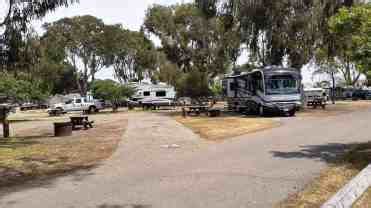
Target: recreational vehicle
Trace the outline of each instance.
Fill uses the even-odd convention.
[[[158,98],[165,99],[174,100],[176,95],[176,93],[174,87],[164,84],[157,84],[143,83],[137,84],[138,83],[132,85],[136,89],[136,93],[133,97],[134,102],[135,101],[139,101],[143,99],[151,99],[149,98],[156,99],[160,99]]]
[[[269,112],[275,113],[273,112],[283,113],[289,116],[294,116],[297,110],[302,104],[302,90],[301,83],[302,77],[298,69],[290,68],[286,68],[273,66],[260,69],[256,69],[251,72],[234,74],[227,76],[223,79],[223,89],[228,101],[228,106],[230,110],[249,113],[257,113],[262,116]]]
[[[174,102],[176,95],[175,88],[171,86],[164,84],[155,84],[145,83],[141,83],[139,84],[135,84],[132,86],[136,89],[136,93],[128,103],[132,106],[141,106],[145,108],[160,108],[160,106],[173,106],[175,102]]]

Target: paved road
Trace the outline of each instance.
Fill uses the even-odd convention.
[[[270,207],[300,189],[314,178],[336,154],[340,154],[348,143],[370,141],[371,109],[339,116],[316,119],[312,118],[300,118],[282,119],[284,125],[274,129],[238,137],[221,144],[209,144],[200,139],[190,131],[169,118],[154,114],[129,114],[129,127],[119,148],[112,158],[96,169],[88,171],[83,171],[48,181],[30,183],[20,187],[12,188],[0,192],[0,207],[15,208],[188,208],[231,208]],[[178,144],[182,148],[174,149],[162,148],[166,144]]]

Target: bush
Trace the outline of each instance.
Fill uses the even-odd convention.
[[[41,89],[40,82],[36,81],[30,82],[30,81],[18,79],[10,75],[5,73],[1,73],[0,76],[0,94],[6,98],[6,99],[11,100],[15,102],[20,103],[29,101],[33,101],[42,102],[46,100],[49,94],[48,92],[45,92]]]
[[[95,98],[99,99],[103,99],[111,102],[112,103],[113,111],[117,111],[119,103],[123,101],[125,99],[130,97],[134,95],[135,91],[133,88],[127,85],[122,85],[112,80],[98,80],[93,83],[92,88],[93,94]]]

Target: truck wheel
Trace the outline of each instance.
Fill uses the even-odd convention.
[[[259,116],[263,116],[261,117],[265,116],[265,111],[264,106],[260,105],[259,104],[258,113],[259,111]]]
[[[296,110],[294,109],[292,110],[287,113],[288,117],[292,117],[295,116],[296,112]]]
[[[92,107],[89,107],[89,114],[95,113],[97,110],[98,109],[94,106],[90,106]]]

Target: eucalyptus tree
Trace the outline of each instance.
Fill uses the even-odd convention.
[[[70,18],[64,18],[55,22],[43,25],[46,30],[43,40],[47,47],[48,52],[52,53],[55,52],[56,56],[60,56],[64,57],[64,61],[73,67],[74,72],[77,79],[77,84],[82,95],[86,95],[89,81],[94,81],[96,73],[108,65],[104,43],[104,25],[103,21],[95,17],[88,15],[83,16],[78,16]]]
[[[20,48],[23,44],[22,39],[26,33],[32,20],[39,19],[43,18],[46,14],[55,10],[60,7],[64,6],[67,7],[79,0],[46,0],[30,1],[8,0],[0,0],[0,22],[0,70],[13,70],[17,68],[14,65],[18,62],[21,57],[19,56],[20,52]]]
[[[167,82],[174,83],[180,95],[194,97],[206,96],[210,95],[209,87],[214,78],[227,72],[236,61],[239,55],[240,50],[240,34],[232,16],[226,13],[221,13],[217,6],[213,6],[216,1],[204,5],[200,2],[168,6],[155,5],[148,9],[143,27],[146,33],[155,36],[161,40],[161,51],[165,54],[168,61],[160,67],[160,72],[167,74],[158,76]]]
[[[242,43],[247,45],[250,62],[256,62],[261,65],[280,65],[287,61],[289,65],[299,68],[309,62],[317,48],[332,41],[329,33],[327,23],[329,18],[337,12],[340,7],[345,6],[350,6],[363,1],[359,0],[283,0],[278,1],[256,0],[242,1],[244,0],[195,0],[196,4],[203,10],[205,14],[212,14],[216,11],[220,13],[226,12],[234,17],[234,22],[240,27],[242,35]]]
[[[228,29],[223,19],[210,13],[206,15],[196,5],[197,4],[185,4],[168,6],[155,5],[148,9],[144,25],[145,31],[159,38],[162,46],[161,50],[165,53],[169,61],[178,66],[180,72],[187,73],[193,70],[197,70],[205,74],[206,77],[212,78],[225,72],[233,61],[231,54],[232,49],[239,49],[240,45],[239,35],[232,30]]]
[[[153,43],[145,36],[143,32],[130,31],[123,28],[122,25],[106,25],[105,30],[104,45],[109,64],[113,66],[116,78],[122,83],[130,81],[140,81],[151,76],[156,69],[157,65],[157,52]]]
[[[30,1],[24,0],[25,1],[15,0],[0,0],[1,13],[0,14],[4,14],[4,16],[0,16],[0,27],[5,26],[14,22],[20,22],[24,24],[28,23],[34,19],[39,19],[45,16],[49,12],[53,11],[62,6],[68,7],[72,3],[78,2],[78,0],[40,0],[36,1],[28,0]]]

